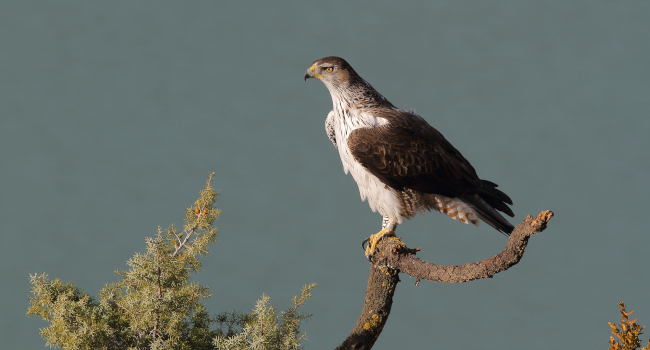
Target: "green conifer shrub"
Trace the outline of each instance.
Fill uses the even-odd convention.
[[[104,285],[97,298],[89,295],[72,283],[50,280],[45,273],[31,275],[32,293],[27,314],[39,316],[49,322],[49,326],[41,330],[41,335],[46,341],[46,345],[63,349],[227,349],[300,349],[304,335],[300,330],[300,322],[310,316],[301,314],[297,311],[311,295],[310,291],[315,285],[304,286],[300,298],[294,297],[293,307],[278,316],[264,294],[251,313],[228,311],[211,318],[201,301],[212,296],[206,287],[190,281],[190,275],[201,272],[201,256],[209,254],[209,244],[217,242],[217,229],[212,225],[221,213],[216,206],[216,193],[211,185],[211,174],[205,188],[193,206],[186,210],[184,228],[180,233],[174,225],[163,231],[159,227],[156,237],[146,239],[146,254],[137,254],[127,262],[129,270],[116,272],[120,281]]]

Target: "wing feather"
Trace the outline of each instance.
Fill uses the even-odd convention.
[[[406,110],[388,110],[393,113],[383,112],[381,116],[389,120],[388,124],[372,128],[362,128],[354,130],[348,138],[348,146],[353,156],[368,170],[386,184],[399,190],[410,188],[429,193],[435,193],[450,197],[456,197],[482,185],[473,167],[444,137],[441,133],[429,125],[420,117]]]
[[[378,109],[371,112],[376,116],[387,119],[390,123],[372,128],[362,128],[352,131],[348,138],[348,146],[353,156],[370,172],[387,185],[398,190],[411,189],[451,197],[466,197],[476,194],[492,207],[510,216],[515,216],[507,204],[512,204],[511,199],[504,193],[496,188],[496,184],[479,178],[471,164],[439,131],[432,127],[421,117],[409,111],[397,109]]]

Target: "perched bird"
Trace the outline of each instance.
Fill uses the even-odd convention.
[[[412,111],[397,108],[358,75],[344,59],[332,56],[316,60],[305,74],[303,79],[315,78],[323,82],[331,94],[334,107],[327,116],[325,124],[327,135],[339,152],[345,173],[350,173],[358,185],[362,200],[367,200],[372,210],[377,211],[383,216],[382,230],[363,241],[370,243],[365,251],[367,257],[374,253],[376,244],[386,235],[393,235],[398,224],[426,210],[436,210],[456,220],[478,226],[480,219],[508,236],[514,227],[498,211],[514,217],[509,205],[513,201],[492,182],[480,179],[471,164],[441,133]]]

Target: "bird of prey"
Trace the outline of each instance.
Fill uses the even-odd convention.
[[[385,236],[393,235],[397,225],[417,214],[432,210],[436,210],[456,220],[478,226],[480,219],[507,236],[515,227],[497,211],[514,216],[508,204],[512,205],[512,200],[492,182],[480,179],[470,163],[441,133],[412,111],[397,108],[355,72],[345,59],[331,56],[316,60],[304,75],[304,79],[315,78],[323,82],[331,94],[333,107],[327,116],[325,124],[328,137],[338,150],[345,174],[350,173],[358,185],[362,200],[367,200],[372,210],[377,211],[383,216],[382,230],[364,241],[369,243],[365,253],[368,258],[373,254],[377,243]]]

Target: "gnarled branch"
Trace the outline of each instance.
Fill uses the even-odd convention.
[[[405,273],[417,278],[416,284],[421,280],[425,280],[449,283],[461,283],[483,278],[490,278],[495,274],[506,270],[519,262],[522,257],[531,235],[542,232],[553,215],[552,211],[543,211],[535,219],[528,215],[522,223],[515,227],[503,251],[496,255],[478,262],[450,266],[438,265],[418,259],[414,256],[418,249],[410,249],[397,237],[389,237],[378,244],[376,252],[371,259],[371,269],[363,311],[353,331],[336,350],[349,349],[370,349],[374,344],[385,324],[391,309],[394,292],[399,279],[399,273]]]

